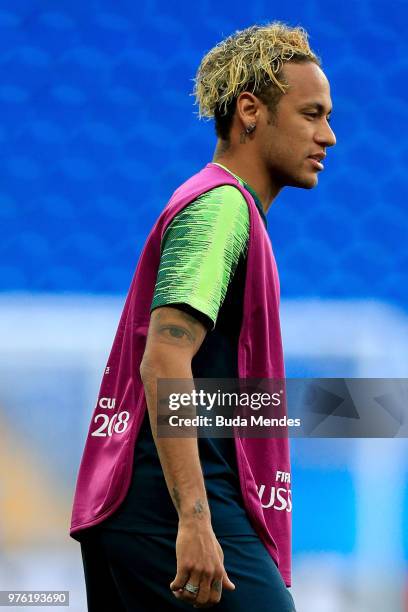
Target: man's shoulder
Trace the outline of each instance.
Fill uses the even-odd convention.
[[[180,198],[184,199],[191,196],[190,201],[198,199],[202,194],[216,191],[219,194],[223,192],[228,196],[230,194],[238,200],[245,201],[245,197],[240,190],[244,186],[240,180],[236,177],[217,164],[211,162],[189,177],[180,184],[175,190],[168,203],[177,202]]]
[[[248,219],[249,217],[248,206],[245,198],[239,189],[233,185],[228,184],[216,186],[205,192],[200,195],[191,202],[186,210],[187,214],[197,214],[200,212],[206,212],[216,214],[218,220],[240,217]]]

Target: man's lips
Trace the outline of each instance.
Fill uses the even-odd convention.
[[[326,155],[322,153],[318,153],[320,154],[311,155],[306,158],[310,160],[314,167],[318,169],[319,170],[323,170],[324,166],[321,162],[321,160],[325,158]]]

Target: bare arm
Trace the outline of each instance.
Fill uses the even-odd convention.
[[[220,601],[222,587],[232,590],[235,588],[229,579],[223,565],[223,553],[212,529],[210,513],[200,461],[196,438],[166,438],[157,436],[157,378],[180,379],[191,379],[193,389],[193,379],[191,365],[192,359],[199,349],[206,335],[206,330],[203,324],[188,314],[174,307],[159,307],[152,312],[144,356],[140,368],[141,375],[144,386],[151,428],[168,489],[179,516],[178,536],[176,544],[177,566],[177,574],[170,586],[176,597],[192,603],[198,607],[212,605]],[[182,589],[187,582],[200,587],[197,596]]]
[[[191,361],[200,347],[206,335],[206,329],[198,320],[181,310],[171,307],[160,307],[152,312],[145,352],[141,363],[140,372],[144,386],[151,428],[168,488],[180,520],[194,520],[199,519],[210,521],[210,515],[199,457],[197,441],[195,438],[157,438],[157,378],[184,379],[192,379]]]

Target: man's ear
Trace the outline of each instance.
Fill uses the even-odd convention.
[[[243,92],[237,97],[236,108],[236,113],[239,120],[241,124],[244,129],[249,125],[256,124],[259,118],[260,102],[258,98],[253,94],[249,92]]]

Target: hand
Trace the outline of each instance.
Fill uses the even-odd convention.
[[[205,520],[193,519],[186,523],[180,522],[176,542],[177,574],[170,587],[176,598],[190,603],[197,608],[205,608],[213,606],[221,600],[222,588],[229,590],[234,590],[235,586],[229,579],[223,563],[224,555],[221,547],[212,529],[210,521]],[[199,591],[195,594],[183,589],[187,583],[199,587]]]

